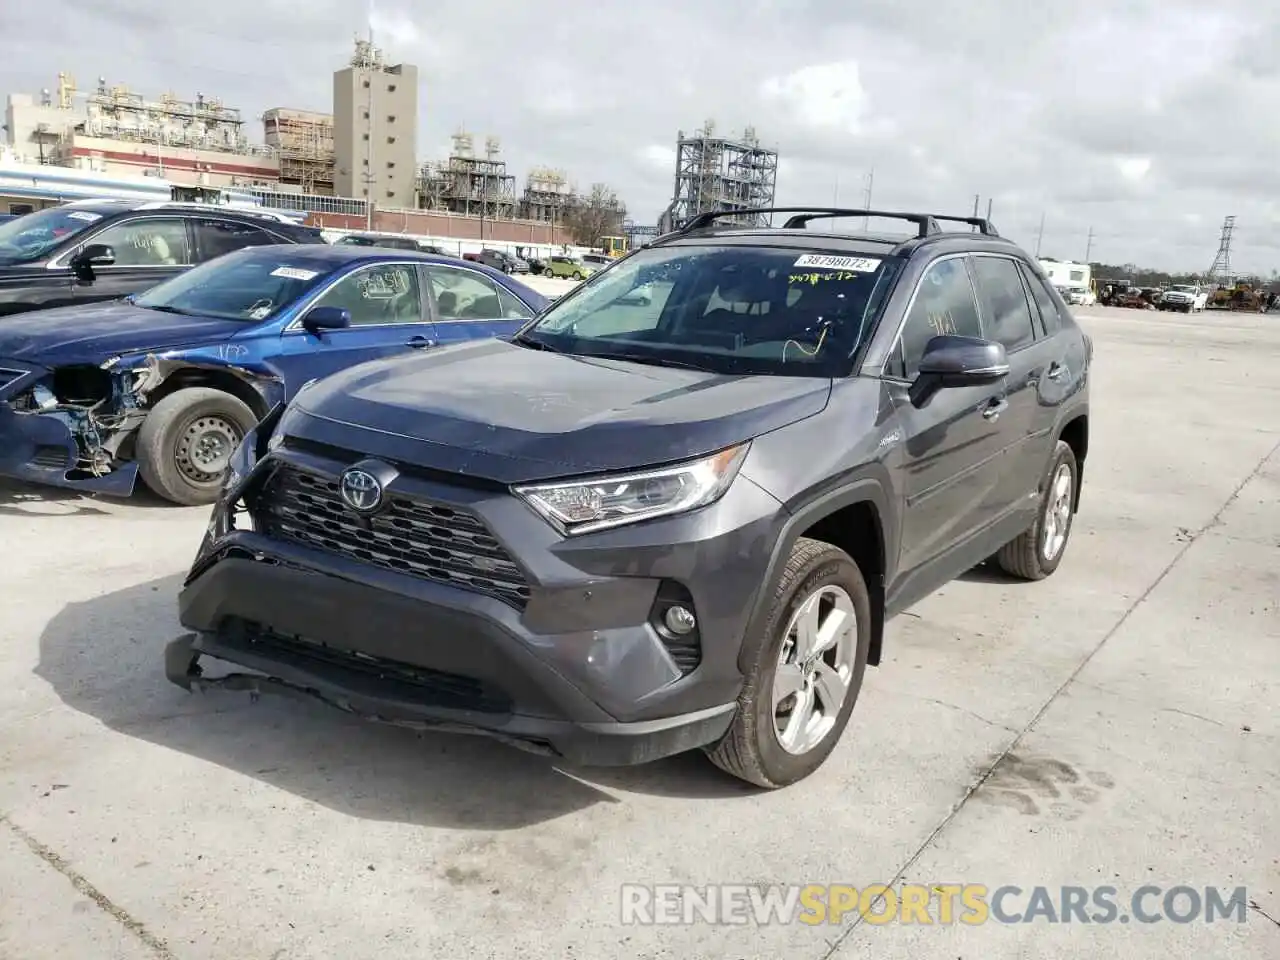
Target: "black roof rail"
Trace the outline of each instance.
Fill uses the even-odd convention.
[[[776,207],[767,208],[725,209],[699,213],[682,226],[676,233],[683,234],[712,226],[717,220],[728,217],[748,215],[755,216],[782,213],[793,214],[783,223],[783,229],[804,229],[809,221],[821,219],[840,218],[874,217],[903,220],[914,224],[917,228],[917,238],[923,238],[943,232],[938,221],[961,222],[977,227],[982,234],[990,236],[999,236],[993,225],[986,219],[973,217],[960,217],[937,214],[842,208],[800,207]]]
[[[999,237],[1000,235],[993,224],[988,219],[977,217],[964,217],[935,214],[931,214],[935,220],[964,223],[976,227],[981,234],[991,236]]]

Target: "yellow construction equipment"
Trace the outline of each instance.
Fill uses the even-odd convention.
[[[1212,292],[1208,304],[1209,309],[1216,309],[1233,311],[1260,312],[1265,302],[1265,297],[1249,283],[1237,283],[1231,287],[1220,287]]]
[[[602,252],[607,256],[611,258],[618,258],[626,254],[628,245],[626,237],[609,236],[600,238],[600,244]]]

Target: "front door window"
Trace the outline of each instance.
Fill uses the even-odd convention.
[[[122,222],[108,227],[87,241],[92,244],[101,244],[113,248],[116,267],[153,266],[188,266],[191,262],[185,221],[177,218],[149,218]]]

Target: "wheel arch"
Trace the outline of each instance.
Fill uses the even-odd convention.
[[[161,384],[147,394],[147,406],[153,406],[162,399],[180,390],[193,387],[205,387],[220,390],[233,396],[245,403],[260,421],[274,405],[271,397],[276,391],[269,389],[273,384],[258,385],[258,378],[252,378],[231,368],[193,365],[184,365],[167,372]]]
[[[866,583],[872,606],[872,631],[868,661],[871,666],[880,662],[885,619],[885,590],[898,533],[889,505],[891,500],[879,479],[864,477],[817,498],[794,510],[784,524],[772,550],[767,571],[755,600],[739,662],[744,671],[755,655],[755,646],[765,641],[762,634],[776,585],[796,541],[802,537],[824,541],[843,550],[857,563]]]
[[[1089,419],[1087,411],[1082,411],[1066,418],[1058,433],[1058,440],[1066,443],[1071,447],[1076,460],[1076,480],[1074,494],[1073,512],[1079,512],[1084,466],[1089,446]]]

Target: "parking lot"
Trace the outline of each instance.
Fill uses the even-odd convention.
[[[629,770],[574,770],[474,737],[423,735],[364,724],[322,707],[222,693],[187,695],[163,679],[160,650],[178,631],[174,598],[203,531],[208,510],[174,508],[143,494],[123,503],[0,484],[0,957],[282,960],[444,957],[614,958],[1097,957],[1276,957],[1280,952],[1280,317],[1237,314],[1172,315],[1089,308],[1079,312],[1096,345],[1092,435],[1080,513],[1063,567],[1044,583],[1015,583],[975,570],[890,624],[882,667],[871,671],[844,741],[824,768],[792,789],[754,793],[693,754]],[[664,925],[621,925],[623,884],[869,884],[894,882],[1087,887],[1246,887],[1246,922],[886,924]]]

